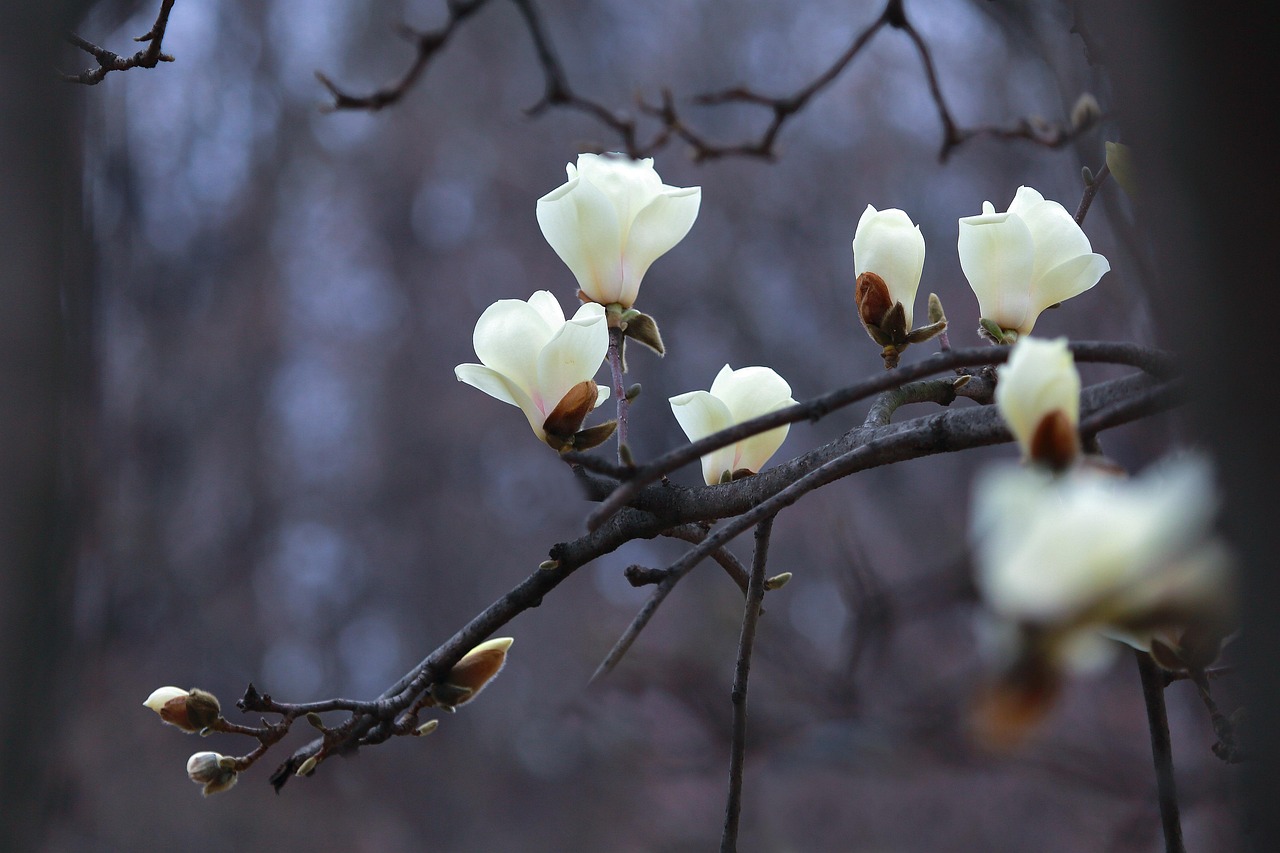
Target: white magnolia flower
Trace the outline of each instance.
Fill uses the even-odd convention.
[[[907,331],[912,327],[914,301],[920,282],[925,256],[925,243],[919,227],[900,209],[876,210],[870,203],[860,217],[852,244],[855,273],[859,277],[868,272],[877,274],[888,288],[888,309],[896,302],[901,302],[904,308]]]
[[[769,367],[752,366],[734,370],[725,365],[715,379],[709,391],[693,391],[670,398],[671,407],[678,422],[692,442],[734,425],[795,403],[788,383]],[[717,484],[733,473],[743,470],[758,472],[784,441],[789,429],[787,424],[741,441],[703,456],[701,460],[706,484]]]
[[[999,367],[995,398],[998,409],[1022,449],[1024,457],[1060,468],[1073,459],[1077,450],[1081,380],[1065,338],[1049,340],[1028,337],[1019,339],[1012,349],[1007,365]]]
[[[1206,620],[1218,624],[1226,607],[1226,561],[1222,547],[1210,539],[1210,527],[1216,503],[1208,465],[1201,459],[1185,458],[1161,465],[1132,480],[1083,469],[1056,478],[1035,469],[1005,466],[984,475],[976,485],[971,526],[977,561],[976,583],[989,608],[999,617],[1017,625],[1030,626],[1053,640],[1054,651],[1067,665],[1080,667],[1099,661],[1098,629],[1124,634],[1126,639],[1147,648],[1153,632]]]
[[[546,240],[574,274],[582,291],[593,301],[605,305],[617,303],[628,309],[635,301],[643,276],[654,261],[675,246],[689,231],[699,212],[701,187],[682,188],[665,185],[654,169],[652,158],[636,161],[619,154],[602,155],[581,154],[576,165],[567,163],[568,182],[537,201],[537,218]]]
[[[959,219],[958,251],[962,269],[979,301],[981,317],[1021,336],[1030,333],[1041,311],[1092,288],[1110,268],[1104,256],[1093,253],[1088,238],[1061,204],[1044,199],[1038,191],[1022,186],[1006,213],[996,213],[993,204],[984,201],[982,214]]]
[[[559,303],[549,291],[538,291],[527,300],[500,300],[486,309],[478,320],[473,335],[474,348],[482,364],[460,364],[454,369],[457,378],[500,400],[521,408],[538,438],[547,441],[546,421],[571,391],[584,383],[596,386],[592,379],[602,363],[608,348],[608,334],[603,306],[592,303],[582,305],[571,320],[566,321]],[[608,387],[589,387],[594,400],[584,400],[583,417],[610,396]],[[582,421],[575,424],[570,425],[575,431]]]

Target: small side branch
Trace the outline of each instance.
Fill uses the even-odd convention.
[[[757,626],[765,591],[764,577],[773,518],[769,517],[760,522],[755,532],[755,550],[745,606],[734,681],[731,696],[733,708],[733,728],[726,812],[721,844],[721,853],[735,853],[737,847],[746,742],[747,696],[751,659]]]
[[[136,38],[136,42],[147,42],[147,47],[126,58],[93,43],[72,32],[65,37],[68,42],[96,59],[99,65],[76,74],[63,74],[62,79],[68,82],[91,86],[100,83],[111,71],[122,71],[137,67],[154,68],[161,62],[174,62],[174,57],[162,52],[162,44],[174,0],[163,0],[154,24],[146,34]]]
[[[1142,686],[1148,721],[1154,766],[1156,771],[1158,796],[1166,853],[1185,853],[1180,822],[1179,807],[1174,776],[1172,748],[1164,697],[1165,681],[1160,669],[1148,653],[1139,650],[1135,650]]]

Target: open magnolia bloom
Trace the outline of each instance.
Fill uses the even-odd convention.
[[[1216,501],[1207,462],[1188,456],[1165,462],[1132,480],[1081,468],[1057,478],[1034,468],[1002,467],[980,478],[975,491],[972,520],[977,586],[996,623],[1002,674],[984,709],[991,718],[1015,733],[1045,713],[1064,672],[1092,670],[1109,660],[1115,649],[1111,636],[1147,651],[1166,669],[1203,668],[1212,662],[1233,625],[1228,559],[1223,546],[1210,536]]]
[[[994,395],[997,407],[1021,448],[1025,459],[1061,471],[1074,461],[1079,451],[1078,429],[1081,381],[1065,338],[1046,340],[1028,337],[1019,339],[1012,349],[1008,363],[998,369],[998,380]]]
[[[1072,216],[1057,202],[1047,200],[1037,191],[1023,185],[1005,213],[996,213],[993,204],[984,201],[982,214],[959,219],[958,251],[961,267],[979,302],[981,318],[1005,333],[1029,335],[1041,311],[1092,288],[1110,268],[1106,257],[1092,252],[1090,242]]]
[[[733,370],[726,364],[716,377],[709,391],[694,391],[672,397],[669,401],[676,419],[690,440],[695,441],[739,423],[794,404],[789,384],[769,367],[754,366]],[[735,443],[701,457],[705,483],[712,485],[758,472],[784,442],[790,425],[784,425]]]
[[[504,402],[520,407],[536,435],[557,450],[570,445],[587,414],[609,396],[609,388],[599,386],[592,380],[605,358],[608,346],[608,334],[603,306],[584,303],[571,320],[566,321],[559,303],[549,291],[538,291],[527,300],[500,300],[486,309],[476,324],[473,337],[474,348],[482,364],[460,364],[454,369],[457,378]]]
[[[651,263],[675,246],[689,232],[699,212],[701,187],[682,188],[664,185],[653,167],[652,158],[637,161],[620,154],[580,154],[576,165],[567,163],[568,182],[537,201],[537,218],[546,240],[574,274],[585,299],[604,305],[619,304],[625,309],[634,304],[640,284]]]

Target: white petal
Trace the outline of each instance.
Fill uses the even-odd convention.
[[[541,198],[537,204],[537,218],[545,238],[574,275],[580,288],[594,300],[607,304],[618,301],[621,291],[622,228],[614,205],[602,192],[580,177]]]
[[[724,403],[705,391],[694,391],[672,397],[669,401],[677,421],[691,441],[696,441],[732,425],[730,414]],[[711,485],[719,483],[722,472],[734,470],[735,448],[731,445],[703,456],[701,460],[705,482]]]
[[[1074,219],[1061,204],[1053,201],[1043,201],[1018,214],[1031,232],[1035,245],[1036,258],[1032,276],[1039,279],[1047,271],[1071,259],[1092,252],[1089,240]]]
[[[537,387],[533,395],[535,404],[546,414],[550,413],[568,391],[577,384],[593,378],[605,358],[608,347],[608,333],[603,307],[583,305],[572,321],[565,323],[537,357]]]
[[[185,697],[190,695],[188,691],[172,686],[166,686],[157,689],[150,694],[148,698],[143,702],[144,706],[158,713],[169,702],[176,698]]]
[[[789,405],[795,402],[791,397],[791,389],[788,383],[771,368],[758,366],[745,367],[734,371],[727,364],[717,376],[711,387],[711,393],[725,404],[734,423],[739,423],[777,409],[782,405]]]
[[[473,335],[474,349],[481,362],[504,376],[527,393],[531,393],[536,381],[536,356],[551,338],[555,330],[548,325],[542,314],[528,303],[520,300],[500,300],[485,310],[477,322]]]
[[[1110,268],[1107,259],[1098,253],[1078,256],[1051,269],[1043,276],[1034,282],[1030,295],[1031,313],[1019,332],[1025,334],[1031,331],[1040,312],[1049,306],[1063,301],[1092,288]]]
[[[529,299],[528,303],[546,323],[553,334],[564,324],[565,318],[563,310],[555,296],[549,290],[536,291]]]
[[[455,375],[458,380],[468,384],[503,402],[519,407],[525,415],[536,435],[541,439],[546,437],[541,427],[546,417],[533,402],[530,396],[501,373],[482,365],[470,364],[462,364],[455,367]]]
[[[651,264],[681,241],[690,230],[699,212],[701,195],[701,187],[670,189],[653,198],[637,213],[626,238],[623,253],[624,283],[620,301],[625,306],[630,306],[635,301],[642,278]]]
[[[1064,337],[1049,341],[1025,336],[1015,344],[1007,365],[999,368],[995,399],[998,408],[1025,453],[1042,419],[1055,410],[1063,411],[1073,425],[1078,425],[1080,378]]]
[[[1024,321],[1027,313],[1034,257],[1034,246],[1030,231],[1017,215],[1005,213],[963,218],[959,220],[958,253],[962,269],[979,301],[981,316],[1007,328],[1018,328]]]

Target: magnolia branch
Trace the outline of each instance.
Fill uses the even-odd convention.
[[[418,711],[431,706],[430,692],[465,654],[519,614],[534,607],[579,568],[631,541],[666,535],[700,540],[686,554],[663,570],[645,616],[632,622],[632,642],[676,582],[705,558],[719,553],[732,538],[788,506],[813,489],[860,470],[936,454],[1009,441],[1011,437],[997,412],[989,405],[945,411],[893,424],[888,417],[902,404],[930,399],[945,403],[953,399],[957,379],[934,380],[903,388],[911,379],[968,365],[1001,363],[1008,357],[1004,347],[988,347],[975,350],[953,350],[912,366],[885,372],[870,380],[790,408],[785,422],[819,416],[872,394],[890,392],[874,404],[866,420],[832,442],[757,475],[720,485],[687,488],[664,482],[637,487],[628,501],[579,538],[552,546],[548,561],[467,623],[373,701],[335,699],[297,705],[277,701],[250,686],[238,705],[246,712],[279,714],[281,722],[239,732],[260,739],[253,760],[282,737],[294,719],[307,718],[322,734],[297,750],[270,777],[278,789],[300,770],[313,773],[318,759],[414,732]],[[1147,371],[1089,386],[1081,395],[1083,422],[1100,412],[1110,412],[1108,424],[1123,422],[1177,402],[1167,389],[1177,383],[1168,354],[1136,345],[1095,342],[1073,345],[1078,360],[1127,364]],[[704,441],[715,447],[779,424],[766,418],[728,429]],[[635,479],[620,484],[578,470],[578,478],[597,499],[634,483]],[[318,725],[318,714],[340,711],[351,716],[335,728]],[[662,466],[679,467],[672,460],[693,461],[705,449],[662,456]],[[721,562],[736,580],[743,570],[730,556]],[[703,523],[731,519],[714,533],[706,533]],[[1118,408],[1125,400],[1155,400],[1136,407]]]
[[[138,42],[146,42],[147,46],[127,58],[88,41],[74,32],[65,36],[68,42],[96,59],[99,65],[76,74],[65,74],[61,77],[66,81],[86,85],[98,85],[111,71],[124,71],[135,67],[154,68],[161,62],[174,62],[174,57],[162,52],[162,44],[174,0],[163,0],[155,21],[148,33],[134,39]]]
[[[788,95],[770,96],[744,85],[691,97],[694,106],[710,107],[736,103],[756,106],[769,113],[769,121],[759,135],[734,143],[716,143],[694,128],[677,106],[677,100],[665,89],[657,105],[638,98],[637,106],[642,114],[656,121],[657,127],[645,142],[636,120],[578,92],[571,84],[533,0],[511,0],[525,24],[543,75],[544,94],[526,113],[535,117],[554,107],[586,114],[614,133],[622,150],[635,159],[651,156],[677,138],[689,146],[696,162],[731,157],[773,160],[776,156],[776,142],[784,126],[803,111],[815,97],[841,76],[876,34],[887,27],[905,32],[919,53],[929,91],[944,132],[939,156],[944,162],[955,149],[974,137],[985,136],[1007,140],[1021,139],[1051,149],[1063,147],[1094,126],[1102,115],[1090,97],[1090,109],[1076,110],[1067,124],[1053,124],[1038,118],[1023,118],[1009,125],[959,126],[945,100],[930,48],[906,15],[905,0],[889,0],[875,20],[856,35],[837,59],[803,87]],[[410,90],[459,26],[488,0],[448,0],[448,21],[436,30],[421,33],[404,26],[399,31],[416,46],[417,53],[407,72],[397,81],[366,95],[351,94],[318,71],[316,76],[334,98],[327,108],[377,111],[400,100]]]

